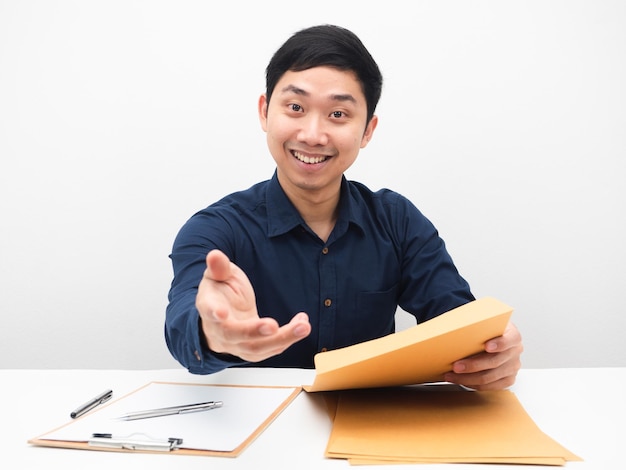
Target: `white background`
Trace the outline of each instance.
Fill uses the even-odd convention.
[[[168,256],[174,236],[190,215],[224,195],[270,177],[274,167],[256,116],[257,97],[264,91],[264,69],[272,53],[296,30],[319,23],[339,23],[358,34],[380,65],[385,81],[376,136],[346,175],[376,189],[387,186],[409,197],[435,224],[476,296],[494,296],[516,308],[513,318],[525,337],[524,367],[626,366],[624,291],[626,278],[625,175],[626,171],[626,3],[618,0],[520,1],[271,1],[225,2],[170,0],[0,0],[0,368],[147,368],[178,367],[166,349],[162,331],[171,271]]]

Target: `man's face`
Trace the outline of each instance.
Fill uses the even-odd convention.
[[[269,149],[277,165],[279,181],[288,195],[306,195],[323,199],[331,196],[338,191],[343,173],[356,161],[359,150],[367,145],[377,124],[375,115],[366,128],[367,106],[360,84],[353,73],[328,67],[316,67],[299,72],[287,71],[277,83],[268,106],[265,94],[259,99],[259,114],[262,127],[266,134]]]

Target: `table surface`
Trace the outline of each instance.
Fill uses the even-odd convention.
[[[230,369],[208,376],[193,375],[182,369],[150,370],[0,370],[0,395],[3,410],[0,431],[3,447],[2,462],[13,462],[20,468],[87,468],[91,470],[121,468],[146,468],[155,469],[178,468],[193,469],[266,468],[259,464],[270,464],[272,469],[345,469],[352,468],[346,460],[324,458],[324,451],[332,425],[320,396],[302,392],[250,446],[237,458],[86,451],[32,446],[27,441],[70,421],[69,412],[89,398],[108,388],[118,397],[152,381],[169,381],[193,383],[275,385],[303,385],[312,383],[314,370],[252,368],[248,369]],[[626,383],[626,368],[572,368],[568,369],[522,369],[512,390],[540,429],[569,450],[582,458],[584,462],[567,462],[567,468],[606,470],[624,468],[621,453],[626,442],[626,409],[624,402]],[[379,465],[375,469],[424,468],[450,468],[454,470],[511,469],[511,465],[434,464],[430,465]],[[555,468],[536,466],[529,468]]]

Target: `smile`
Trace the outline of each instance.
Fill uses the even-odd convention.
[[[300,153],[296,151],[292,151],[292,154],[300,161],[307,164],[317,164],[325,161],[330,157],[324,156],[308,156]]]

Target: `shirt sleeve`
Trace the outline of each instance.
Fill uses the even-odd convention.
[[[396,205],[397,210],[396,227],[402,254],[402,281],[399,306],[416,317],[418,323],[426,321],[475,299],[468,283],[460,274],[435,226],[407,199],[400,195],[400,203]]]

